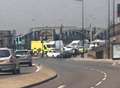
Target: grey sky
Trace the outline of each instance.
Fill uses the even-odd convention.
[[[31,27],[36,26],[58,26],[61,24],[66,25],[70,25],[81,26],[81,2],[74,0],[0,0],[0,29],[4,28],[11,29],[15,28],[18,31],[23,33],[28,31]],[[95,26],[102,27],[106,27],[107,25],[107,0],[85,0],[85,22],[86,26],[89,26],[90,23]],[[120,0],[116,0],[117,2],[119,1],[120,3]]]

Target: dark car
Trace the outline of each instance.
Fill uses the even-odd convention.
[[[78,49],[74,49],[73,57],[74,55],[74,57],[80,54],[79,50]]]
[[[59,56],[58,54],[57,58],[71,58],[72,56],[72,54],[66,51],[62,52]]]

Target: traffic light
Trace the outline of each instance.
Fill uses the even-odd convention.
[[[17,45],[24,44],[25,43],[24,40],[23,36],[20,36],[20,35],[16,37],[15,42]]]

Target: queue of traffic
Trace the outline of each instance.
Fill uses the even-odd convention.
[[[50,57],[54,58],[52,57],[57,58],[69,58],[73,56],[76,56],[80,54],[88,52],[87,51],[87,46],[86,48],[85,46],[83,51],[83,46],[81,46],[81,41],[79,40],[75,40],[70,43],[71,44],[65,45],[64,45],[62,40],[59,40],[55,41],[51,41],[47,42],[43,41],[31,41],[31,49],[33,53],[34,56],[40,55],[43,56]]]
[[[0,72],[13,72],[11,73],[16,74],[20,73],[20,67],[21,69],[20,65],[23,64],[27,65],[31,67],[32,65],[32,56],[37,56],[41,55],[41,58],[45,57],[44,56],[48,58],[69,58],[74,57],[80,54],[81,54],[81,57],[83,53],[87,53],[90,48],[94,48],[92,47],[87,47],[91,45],[87,45],[88,43],[87,44],[86,42],[84,46],[81,46],[81,41],[79,40],[75,40],[73,41],[69,44],[65,46],[62,41],[63,40],[58,40],[56,41],[51,41],[47,42],[43,41],[31,41],[31,50],[22,49],[20,50],[14,50],[7,48],[0,48]],[[104,41],[100,41],[99,45],[104,44]],[[96,43],[95,41],[92,43]],[[96,47],[98,46],[93,46]],[[98,44],[98,41],[97,42]]]
[[[14,74],[19,74],[20,72],[21,66],[19,65],[24,64],[30,66],[32,66],[32,60],[31,51],[27,50],[17,50],[15,51],[11,49],[7,48],[0,48],[0,72],[10,72]]]

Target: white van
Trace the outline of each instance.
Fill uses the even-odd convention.
[[[64,45],[62,40],[58,40],[54,41],[50,41],[46,43],[47,47],[51,49],[54,49],[59,50],[63,49]]]

